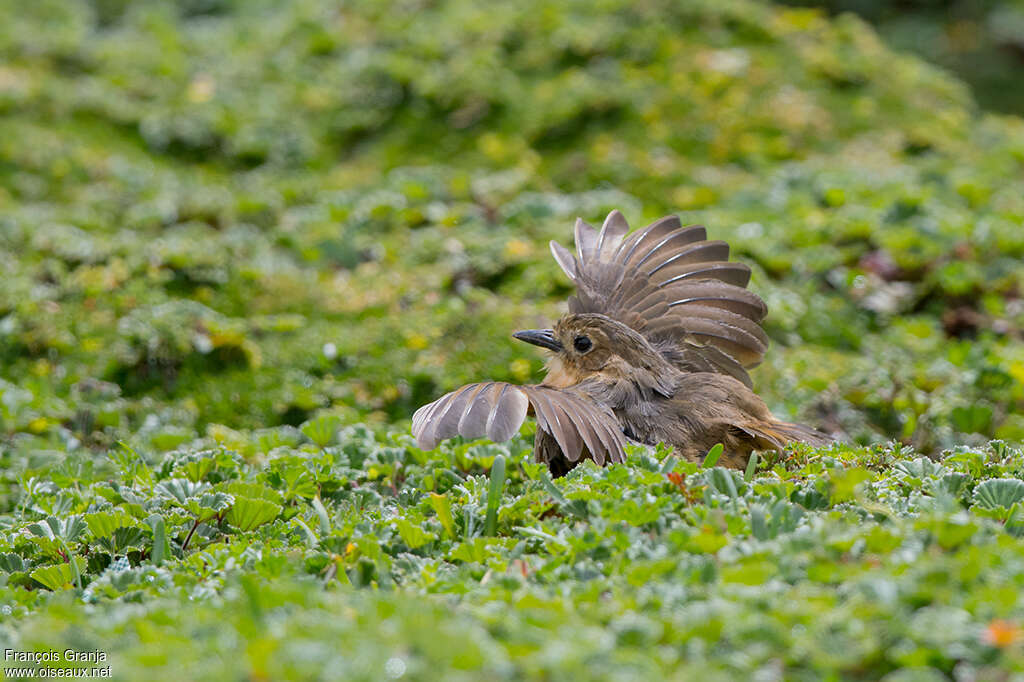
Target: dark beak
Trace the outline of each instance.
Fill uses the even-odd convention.
[[[556,339],[552,330],[548,329],[544,330],[525,330],[514,332],[513,337],[519,340],[523,341],[558,352],[562,351],[563,347],[560,342]]]

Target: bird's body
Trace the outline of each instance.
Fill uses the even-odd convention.
[[[520,386],[495,382],[465,386],[416,411],[412,428],[421,446],[432,447],[440,440],[457,434],[503,440],[512,437],[531,406],[539,424],[534,450],[536,460],[547,463],[555,476],[564,474],[587,455],[599,464],[622,460],[626,438],[650,445],[666,443],[681,457],[698,462],[717,442],[724,446],[721,464],[744,467],[752,450],[780,449],[796,439],[822,445],[828,437],[807,427],[777,420],[752,389],[745,369],[759,363],[768,343],[759,323],[765,313],[764,303],[745,288],[750,269],[727,261],[728,245],[705,241],[703,227],[681,227],[674,217],[665,218],[625,239],[628,227],[618,211],[610,214],[599,234],[580,220],[576,225],[577,257],[552,242],[555,258],[577,285],[577,296],[570,300],[570,311],[551,330],[526,330],[513,336],[552,351],[547,375],[540,385]]]

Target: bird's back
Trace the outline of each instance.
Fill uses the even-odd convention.
[[[706,372],[677,372],[673,379],[677,389],[671,397],[642,395],[638,387],[631,390],[621,382],[596,383],[589,388],[589,393],[612,410],[628,438],[649,445],[663,443],[672,446],[677,454],[691,461],[702,461],[707,452],[720,442],[724,447],[720,464],[743,468],[753,450],[780,449],[790,442],[803,441],[818,445],[830,441],[825,435],[807,427],[777,420],[762,399],[741,382],[728,375]]]

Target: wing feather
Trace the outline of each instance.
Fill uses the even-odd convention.
[[[582,448],[582,442],[571,420],[566,419],[564,425],[559,418],[558,409],[552,402],[550,396],[547,391],[537,390],[531,392],[530,398],[537,418],[539,427],[553,436],[558,444],[563,454],[569,461],[574,462],[579,460]]]
[[[457,424],[457,432],[469,439],[477,439],[486,435],[487,420],[492,410],[491,403],[488,396],[480,394],[494,386],[486,384],[478,384],[476,388],[468,392],[466,400],[466,405]]]
[[[662,261],[647,273],[651,277],[664,268],[673,264],[683,264],[702,263],[718,261],[727,261],[729,256],[729,246],[726,242],[719,240],[713,241],[702,241],[677,251],[670,257]]]
[[[559,441],[558,434],[552,432],[539,423],[542,428],[554,436],[565,457],[571,462],[577,462],[584,453],[583,446],[596,463],[602,465],[606,462],[623,462],[625,457],[624,448],[626,442],[620,426],[613,413],[606,407],[578,388],[559,389],[542,385],[525,387],[536,409],[539,399],[557,415],[558,423],[563,429],[568,422],[575,439],[570,441],[569,450]]]
[[[609,213],[604,222],[598,237],[597,252],[603,260],[612,257],[621,244],[622,240],[629,231],[629,225],[622,213],[617,210],[614,210]]]
[[[496,384],[492,387],[492,394],[496,394],[493,401],[493,407],[488,417],[486,425],[486,436],[493,441],[500,442],[507,440],[517,433],[524,420],[529,406],[529,402],[526,393],[508,384]]]
[[[562,269],[571,280],[575,281],[577,276],[576,271],[576,261],[573,257],[571,252],[559,243],[552,240],[549,244],[552,254],[556,261]]]
[[[632,262],[628,264],[632,270],[642,268],[648,271],[695,244],[702,244],[706,237],[706,229],[702,226],[691,226],[676,231],[663,239],[641,256],[635,256]]]
[[[583,264],[586,264],[596,252],[598,237],[597,231],[588,223],[578,218],[575,227],[575,241],[578,261]]]
[[[580,219],[576,224],[576,255],[553,241],[551,248],[557,262],[576,285],[576,294],[569,299],[569,310],[574,313],[601,313],[633,328],[658,346],[667,358],[687,361],[676,365],[683,369],[699,366],[734,376],[749,386],[751,382],[745,370],[760,363],[769,342],[760,325],[767,310],[761,298],[746,289],[752,273],[745,264],[729,261],[729,244],[720,240],[707,240],[706,228],[700,225],[683,227],[676,216],[667,216],[630,235],[627,222],[619,211],[611,212],[599,232]]]
[[[510,439],[518,432],[531,406],[537,419],[539,431],[551,435],[565,459],[575,463],[587,454],[600,464],[623,461],[625,440],[614,414],[587,394],[573,388],[563,389],[540,385],[518,386],[503,382],[482,382],[461,387],[418,409],[412,419],[412,431],[420,448],[433,449],[442,440],[459,435],[471,439],[486,437],[498,442]]]

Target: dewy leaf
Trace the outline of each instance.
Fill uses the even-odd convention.
[[[993,510],[1000,508],[1008,510],[1016,503],[1024,499],[1024,482],[1017,479],[993,479],[983,482],[976,487],[974,495],[976,504],[981,508]]]
[[[193,482],[186,479],[171,479],[159,483],[156,487],[157,493],[176,502],[181,506],[185,506],[188,499],[196,496],[210,489],[210,484],[203,482]]]
[[[936,487],[954,497],[960,497],[966,490],[970,482],[970,477],[964,473],[956,472],[945,474]]]
[[[225,518],[231,525],[244,531],[250,531],[259,526],[275,519],[281,513],[282,509],[280,505],[261,499],[255,499],[243,497],[236,497],[233,505],[229,510]]]
[[[29,524],[26,529],[37,537],[52,540],[61,540],[65,542],[76,542],[87,527],[81,516],[75,515],[62,520],[52,516],[47,518],[40,522]]]
[[[897,461],[893,468],[913,478],[922,479],[932,476],[937,476],[943,473],[945,469],[942,465],[931,460],[925,457],[918,457],[913,460],[908,460]]]
[[[139,525],[137,520],[133,517],[119,510],[109,511],[96,512],[84,515],[83,519],[94,537],[99,538],[103,538],[111,536],[118,529],[124,527],[136,527]]]
[[[215,460],[212,456],[196,458],[182,462],[175,469],[175,473],[183,474],[187,479],[193,482],[198,482],[202,480],[213,470],[215,464]]]
[[[237,499],[233,496],[223,492],[211,492],[203,494],[199,497],[194,497],[187,500],[184,507],[200,521],[204,521],[231,507]]]
[[[146,536],[143,528],[133,527],[120,527],[113,531],[111,535],[100,538],[97,542],[98,546],[112,555],[122,555],[133,549],[137,550],[141,550]]]
[[[20,555],[12,553],[4,553],[0,555],[0,570],[6,573],[21,572],[26,570],[28,566],[25,561]]]

